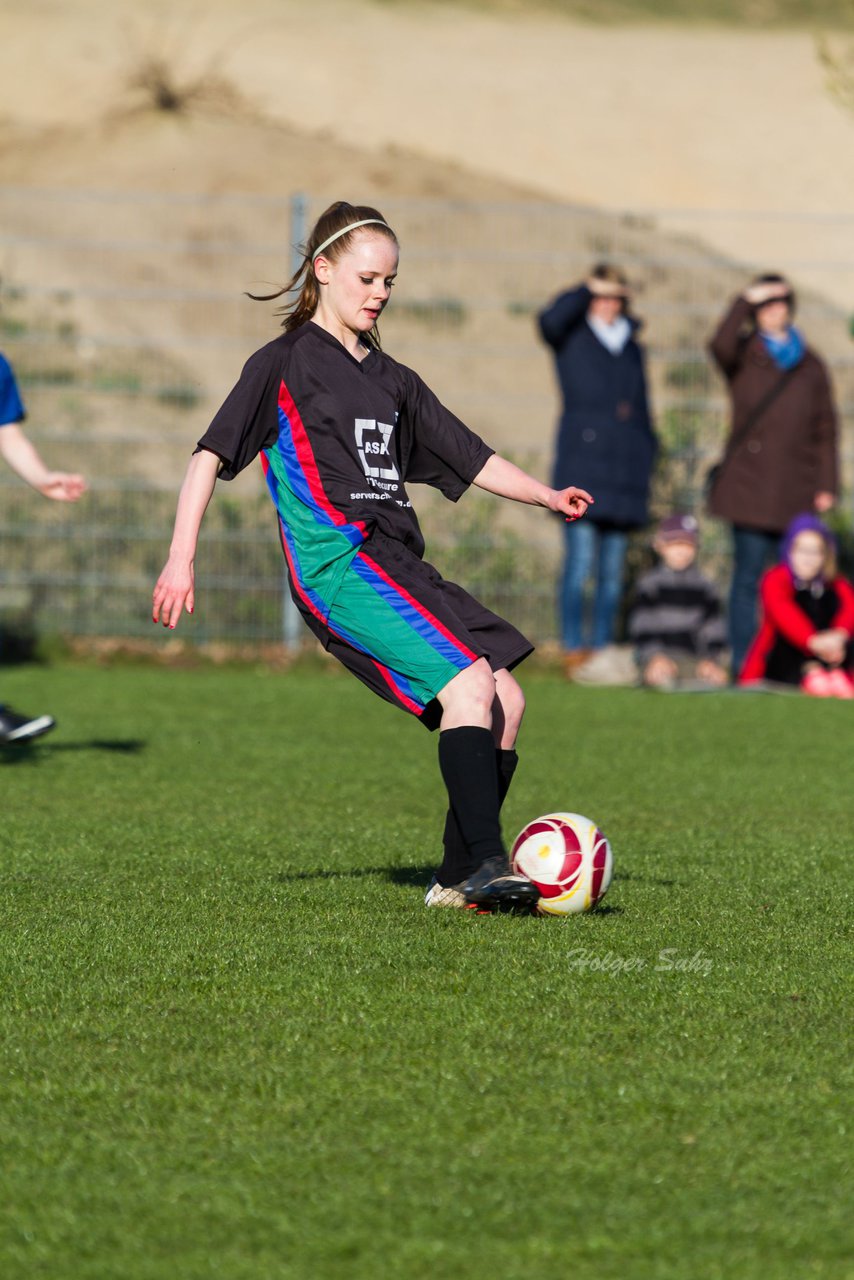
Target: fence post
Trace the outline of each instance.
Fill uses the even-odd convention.
[[[307,198],[301,194],[292,194],[290,201],[290,217],[289,221],[290,243],[290,275],[294,276],[302,261],[302,253],[301,249],[307,237]],[[282,635],[284,646],[290,650],[299,649],[303,633],[304,623],[291,597],[287,579],[287,574],[285,570],[282,617]]]

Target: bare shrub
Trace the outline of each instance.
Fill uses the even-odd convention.
[[[194,70],[188,64],[187,51],[197,47],[191,32],[184,33],[164,28],[151,32],[129,31],[127,38],[128,51],[123,86],[130,97],[130,109],[174,114],[205,113],[256,117],[258,112],[222,69],[227,53],[233,52],[237,40],[230,41],[227,50],[217,50]]]

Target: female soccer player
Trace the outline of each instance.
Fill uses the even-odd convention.
[[[516,764],[515,742],[524,709],[523,692],[509,671],[532,651],[525,637],[423,561],[424,540],[405,488],[406,481],[429,483],[455,502],[472,482],[488,492],[578,518],[593,499],[582,489],[553,490],[499,456],[442,405],[416,374],[381,351],[376,327],[398,271],[399,246],[395,233],[376,209],[339,202],[322,213],[309,238],[302,266],[276,298],[299,288],[297,301],[283,309],[285,333],[254,353],[193,454],[181,489],[170,553],[153,593],[153,620],[171,628],[194,607],[194,562],[199,528],[217,479],[231,480],[259,454],[276,510],[292,596],[307,624],[326,649],[375,692],[439,731],[439,764],[449,797],[442,863],[427,892],[426,905],[527,909],[539,896],[530,881],[512,874],[501,835],[499,812]]]

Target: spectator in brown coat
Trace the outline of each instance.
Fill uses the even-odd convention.
[[[716,470],[709,497],[709,511],[732,525],[734,562],[730,597],[729,624],[733,675],[738,674],[757,625],[758,582],[769,563],[778,558],[781,535],[793,517],[803,511],[827,512],[834,504],[838,488],[837,421],[827,368],[791,321],[796,303],[793,289],[785,278],[777,274],[757,277],[729,307],[711,341],[709,349],[727,381],[731,402],[731,427],[721,464]]]

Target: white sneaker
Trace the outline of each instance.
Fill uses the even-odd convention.
[[[32,717],[15,713],[9,706],[0,706],[0,745],[26,741],[46,733],[55,726],[55,720],[50,715],[44,715],[37,717]]]
[[[463,893],[461,886],[442,886],[434,875],[428,887],[424,901],[426,907],[434,907],[466,908],[470,905]]]
[[[575,669],[571,677],[574,682],[583,685],[616,686],[631,686],[637,684],[639,673],[631,648],[627,646],[610,645],[593,652],[586,662]]]

